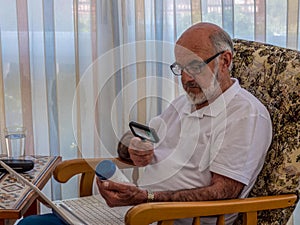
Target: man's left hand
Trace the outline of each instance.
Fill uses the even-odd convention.
[[[102,196],[105,200],[108,206],[113,207],[118,206],[122,206],[135,205],[146,202],[147,200],[147,191],[145,190],[140,189],[132,184],[118,183],[111,181],[107,180],[103,181],[98,178],[96,180],[99,191]]]

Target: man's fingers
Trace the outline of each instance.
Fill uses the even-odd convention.
[[[128,150],[131,155],[137,156],[141,157],[146,156],[153,154],[153,150],[146,150],[140,151],[142,150],[137,150],[129,148]]]
[[[139,150],[153,150],[153,144],[151,142],[147,141],[143,141],[139,138],[137,137],[135,137],[131,139],[129,147],[130,149]]]

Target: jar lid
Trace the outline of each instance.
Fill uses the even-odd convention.
[[[102,180],[106,180],[113,176],[116,170],[116,165],[110,160],[104,160],[97,164],[96,170],[95,172],[98,177]]]

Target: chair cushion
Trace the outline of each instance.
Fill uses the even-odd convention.
[[[262,171],[258,178],[250,196],[260,196],[275,195],[283,193],[296,193],[299,191],[300,163],[300,144],[299,146],[300,132],[300,54],[298,51],[275,46],[252,41],[234,39],[234,47],[235,51],[233,65],[232,76],[236,78],[240,81],[241,86],[248,90],[259,99],[268,109],[272,118],[273,128],[273,140],[267,155],[265,163]],[[258,224],[285,224],[291,215],[295,207],[287,209],[259,212],[258,219]]]

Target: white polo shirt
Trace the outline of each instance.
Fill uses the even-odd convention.
[[[211,172],[226,176],[245,184],[245,187],[239,197],[246,197],[251,189],[263,165],[266,153],[270,145],[272,136],[272,128],[270,116],[266,108],[252,94],[241,88],[237,80],[233,79],[235,83],[213,102],[197,111],[191,112],[192,106],[184,94],[175,99],[170,105],[162,114],[151,121],[150,126],[155,128],[161,141],[155,146],[155,155],[151,165],[146,166],[141,178],[139,180],[139,186],[156,191],[188,189],[210,185],[211,179]]]

